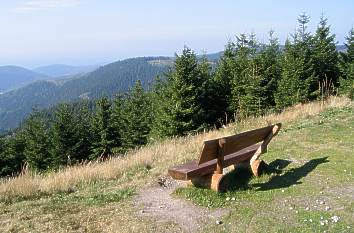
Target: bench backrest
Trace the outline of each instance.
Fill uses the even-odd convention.
[[[202,150],[199,161],[199,165],[214,159],[218,158],[218,156],[223,156],[234,153],[252,145],[256,144],[265,140],[270,137],[275,136],[281,127],[281,123],[277,123],[279,124],[271,125],[266,127],[253,130],[230,136],[204,141]]]

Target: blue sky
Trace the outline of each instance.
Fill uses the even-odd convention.
[[[333,31],[337,36],[337,40],[341,44],[350,28],[354,26],[354,2],[349,0],[338,1],[316,0],[293,0],[255,0],[251,1],[211,0],[152,0],[144,1],[132,0],[128,1],[112,0],[1,0],[0,5],[0,65],[14,64],[31,68],[36,66],[60,63],[76,65],[99,64],[130,57],[154,55],[166,55],[171,56],[182,49],[185,44],[192,48],[198,53],[206,52],[210,53],[222,50],[228,40],[234,38],[234,34],[255,32],[260,41],[267,41],[267,31],[273,28],[282,43],[291,32],[296,28],[296,18],[300,13],[305,12],[311,16],[309,30],[314,31],[322,12],[328,19]]]

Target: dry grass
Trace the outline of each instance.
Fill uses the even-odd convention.
[[[99,180],[107,180],[120,178],[128,171],[138,167],[151,167],[151,174],[154,175],[164,174],[169,166],[195,158],[198,151],[203,140],[223,136],[234,132],[258,127],[277,122],[290,122],[296,119],[303,119],[321,112],[329,108],[349,106],[352,102],[349,99],[341,97],[331,97],[325,102],[314,102],[306,104],[297,105],[287,109],[283,112],[279,114],[271,114],[263,117],[253,118],[229,125],[226,129],[220,130],[215,130],[202,134],[180,138],[174,138],[165,140],[161,142],[148,145],[138,150],[133,151],[129,153],[124,157],[111,159],[101,163],[93,163],[69,167],[62,170],[44,175],[37,174],[25,173],[16,177],[4,179],[0,181],[0,200],[5,200],[19,197],[24,198],[64,191],[67,191],[70,187],[93,182]]]

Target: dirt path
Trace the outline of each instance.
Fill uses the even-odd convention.
[[[166,222],[170,221],[177,224],[186,232],[195,232],[200,231],[205,224],[212,223],[216,224],[216,222],[220,217],[228,212],[228,210],[222,209],[212,210],[194,205],[195,204],[180,199],[174,198],[171,194],[176,188],[185,185],[182,183],[171,180],[167,180],[165,179],[162,185],[157,184],[151,187],[141,190],[135,202],[139,210],[139,215],[152,217],[156,218],[156,221]]]

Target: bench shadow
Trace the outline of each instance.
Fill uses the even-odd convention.
[[[289,187],[295,184],[302,184],[299,180],[306,176],[311,172],[316,169],[316,167],[320,165],[321,164],[329,162],[328,157],[321,157],[323,158],[319,158],[313,159],[307,162],[303,165],[299,167],[290,169],[283,174],[274,176],[267,182],[265,183],[253,184],[253,187],[258,187],[257,191],[267,191],[267,190],[283,188]]]
[[[329,157],[323,157],[310,160],[303,165],[299,167],[288,170],[283,173],[283,169],[284,169],[292,162],[288,160],[277,159],[262,168],[264,174],[273,175],[268,182],[264,183],[250,184],[250,180],[251,180],[253,176],[248,166],[237,166],[235,170],[229,173],[224,177],[222,182],[223,190],[227,192],[230,191],[245,190],[253,188],[256,188],[257,191],[264,191],[274,189],[285,188],[295,184],[301,184],[300,179],[306,176],[315,169],[319,165],[323,163],[330,162],[326,159]]]

